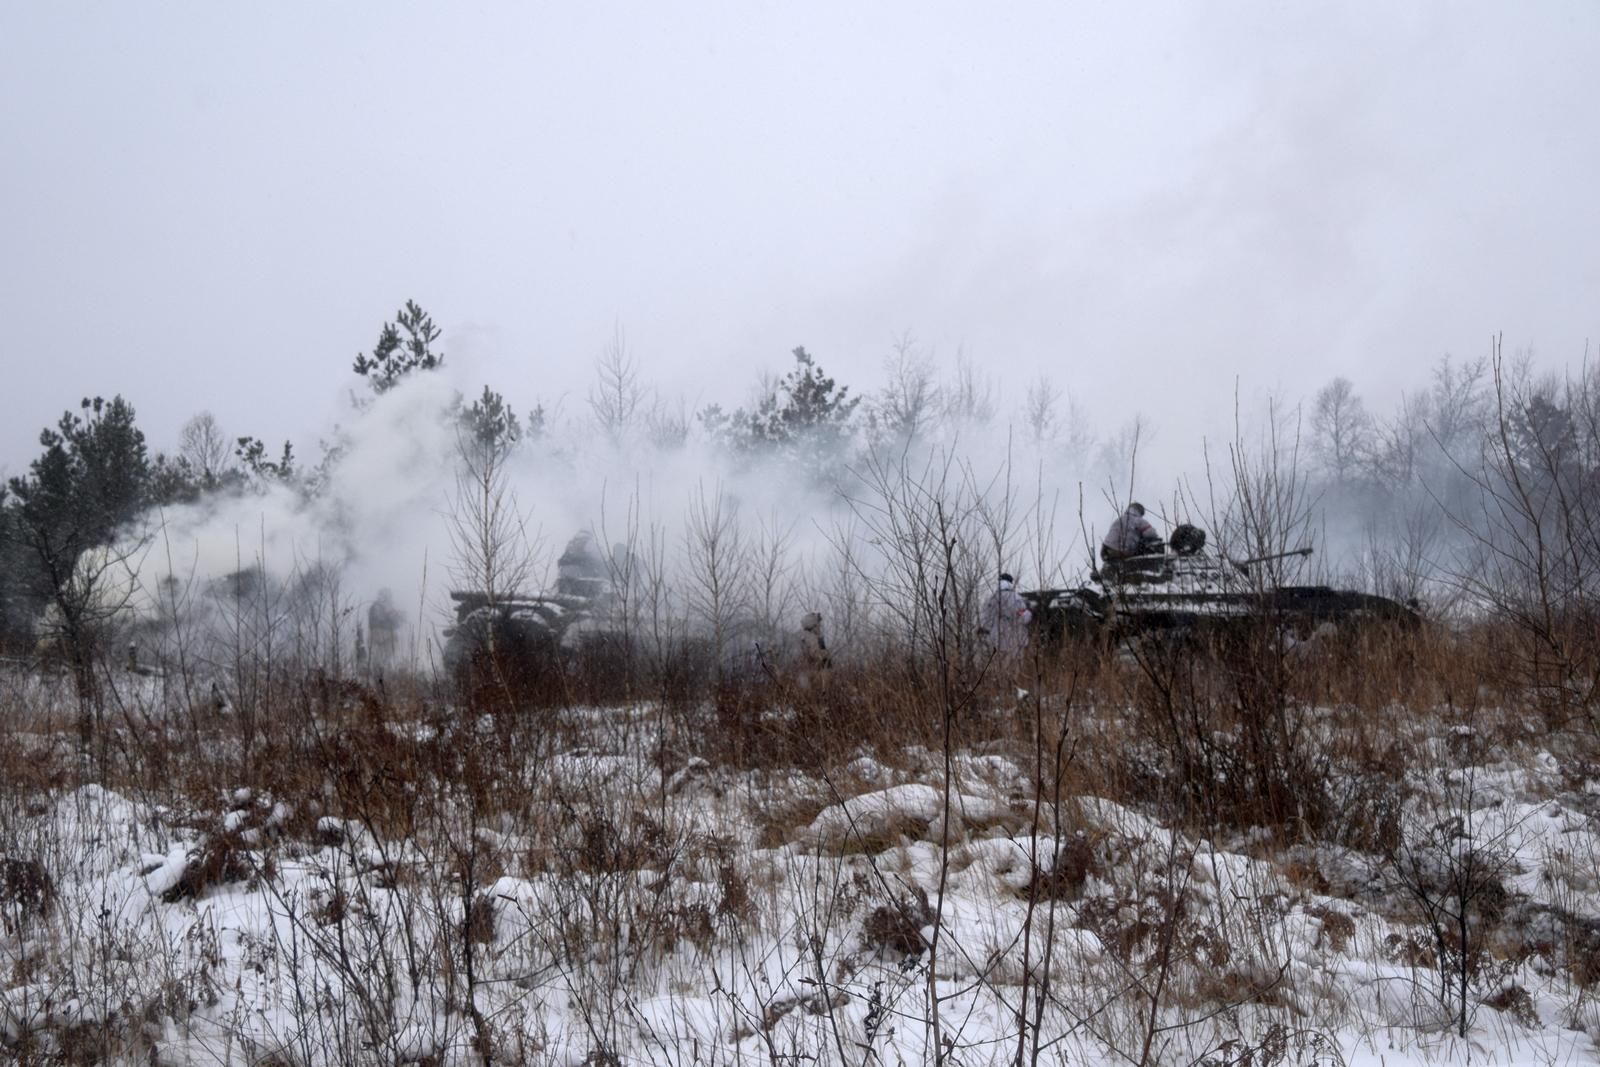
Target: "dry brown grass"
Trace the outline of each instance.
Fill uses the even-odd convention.
[[[1276,1003],[1276,986],[1229,955],[1229,944],[1201,925],[1182,896],[1084,903],[1083,887],[1117,865],[1073,812],[1077,797],[1103,797],[1196,833],[1250,835],[1258,854],[1277,857],[1290,892],[1338,895],[1314,858],[1324,842],[1379,856],[1395,851],[1405,784],[1434,738],[1457,737],[1449,758],[1465,764],[1563,744],[1559,756],[1576,789],[1595,772],[1594,738],[1577,729],[1551,735],[1551,722],[1497,658],[1493,631],[1428,628],[1405,634],[1348,634],[1283,651],[1262,642],[1221,646],[1176,642],[1133,650],[1087,641],[1039,651],[1010,671],[947,675],[887,648],[873,663],[843,663],[804,684],[779,672],[684,685],[653,708],[610,720],[574,706],[601,679],[545,678],[537,694],[519,703],[503,687],[439,693],[420,684],[387,690],[305,674],[264,695],[251,726],[225,715],[113,722],[101,759],[86,767],[76,752],[74,719],[29,707],[21,714],[52,731],[0,736],[0,834],[25,807],[91,778],[189,813],[210,833],[170,897],[200,896],[234,879],[269,876],[275,849],[320,844],[319,817],[346,819],[378,841],[412,841],[439,861],[427,871],[390,857],[362,875],[374,884],[430,885],[460,901],[459,938],[470,950],[493,944],[508,904],[485,895],[498,876],[557,875],[590,894],[567,936],[576,957],[608,935],[602,919],[627,914],[652,952],[706,947],[729,929],[760,921],[764,896],[757,873],[739,863],[737,848],[695,838],[652,810],[634,815],[603,783],[558,791],[537,770],[554,753],[619,754],[665,780],[692,761],[705,761],[710,779],[745,783],[758,848],[797,841],[823,808],[886,783],[877,767],[851,768],[865,754],[899,781],[941,782],[943,750],[1004,755],[1019,771],[1009,795],[1015,809],[991,828],[1014,832],[1032,824],[1064,845],[1023,891],[1028,900],[1067,902],[1120,960],[1148,962],[1165,937],[1179,956],[1212,976],[1181,993],[1196,1003]],[[909,956],[919,952],[928,901],[873,890],[862,931],[867,948]],[[235,835],[219,832],[215,819],[237,788],[290,809],[271,829],[249,821]],[[890,821],[838,849],[876,855],[929,828]],[[1356,919],[1328,907],[1312,912],[1331,951],[1349,949]],[[361,901],[334,893],[309,920],[312,927],[354,923]],[[1397,939],[1384,950],[1405,966],[1430,966],[1432,943]],[[713,886],[707,899],[673,899],[674,887],[693,880]],[[626,895],[645,872],[659,874],[649,898]],[[1591,983],[1582,951],[1559,956]],[[502,846],[478,828],[511,827]]]
[[[1224,647],[1176,641],[1125,648],[1087,639],[1040,650],[1014,667],[946,671],[885,646],[873,663],[842,662],[820,678],[758,673],[675,694],[664,720],[672,731],[653,757],[664,767],[696,758],[736,770],[794,768],[833,781],[862,753],[894,767],[915,747],[1002,753],[1040,781],[1045,796],[1097,795],[1142,806],[1186,824],[1274,828],[1288,838],[1311,837],[1376,848],[1392,830],[1398,782],[1439,708],[1470,712],[1478,743],[1504,751],[1551,742],[1549,722],[1497,656],[1505,634],[1486,624],[1459,631],[1427,626],[1344,631],[1285,651],[1262,639]],[[313,674],[285,680],[262,699],[247,736],[242,721],[222,715],[113,722],[95,776],[112,788],[177,794],[198,809],[215,803],[220,789],[249,788],[291,803],[301,819],[290,834],[309,834],[313,812],[356,819],[387,835],[415,832],[421,795],[446,781],[484,813],[527,808],[527,761],[582,741],[562,714],[580,687],[572,679],[603,676],[601,649],[568,672],[542,676],[536,695],[518,703],[511,687],[486,683],[466,689],[460,704],[415,684],[398,693]],[[82,779],[69,718],[29,705],[13,709],[22,728],[0,739],[0,762],[14,794],[47,794]],[[1567,731],[1564,742],[1575,764],[1595,747],[1584,731]],[[774,813],[766,837],[787,837],[797,816]]]

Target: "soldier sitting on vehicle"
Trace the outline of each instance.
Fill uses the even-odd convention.
[[[609,591],[609,575],[606,563],[591,531],[581,530],[570,539],[558,561],[556,591],[560,595],[592,600],[597,599]]]
[[[1152,574],[1160,571],[1165,544],[1145,516],[1145,508],[1141,503],[1131,502],[1127,508],[1111,525],[1103,541],[1100,552],[1104,572],[1111,577],[1126,577]]]

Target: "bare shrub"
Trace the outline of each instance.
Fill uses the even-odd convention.
[[[36,920],[47,917],[54,905],[56,894],[54,884],[44,866],[38,860],[3,856],[0,860],[0,911],[8,933],[17,932]]]
[[[1314,719],[1302,695],[1308,662],[1293,652],[1298,635],[1270,593],[1290,580],[1291,552],[1306,537],[1311,513],[1308,484],[1298,467],[1298,424],[1281,425],[1273,410],[1259,447],[1247,446],[1240,430],[1230,447],[1227,491],[1219,507],[1214,483],[1208,505],[1223,554],[1261,560],[1247,570],[1255,596],[1248,613],[1208,628],[1201,625],[1128,639],[1127,649],[1140,671],[1134,698],[1148,738],[1131,755],[1150,787],[1166,796],[1188,825],[1264,826],[1292,838],[1320,834],[1336,813],[1328,794],[1328,760],[1316,742]]]
[[[873,952],[888,952],[903,956],[919,955],[928,949],[929,944],[922,931],[936,922],[936,916],[925,891],[917,886],[912,893],[873,909],[863,920],[861,934],[863,946]]]
[[[188,859],[182,872],[174,884],[161,893],[161,901],[170,904],[182,900],[202,897],[211,886],[244,881],[253,875],[251,863],[244,853],[237,838],[227,833],[211,835]]]
[[[1458,749],[1431,769],[1432,791],[1421,798],[1411,826],[1385,858],[1393,879],[1411,902],[1427,936],[1438,981],[1431,992],[1436,1006],[1450,1018],[1459,1036],[1466,1037],[1484,988],[1500,981],[1504,968],[1488,949],[1510,901],[1506,878],[1521,871],[1515,859],[1521,828],[1517,821],[1503,819],[1481,794],[1474,768],[1477,761],[1476,745]],[[1470,718],[1456,729],[1471,730]]]
[[[1052,862],[1045,869],[1035,866],[1026,894],[1031,899],[1076,899],[1081,893],[1090,876],[1101,873],[1101,863],[1095,851],[1095,838],[1081,831],[1060,840]]]
[[[1600,616],[1595,608],[1600,592],[1600,422],[1600,369],[1590,365],[1579,378],[1539,382],[1526,373],[1515,375],[1506,367],[1497,338],[1492,358],[1493,412],[1490,435],[1480,457],[1457,457],[1458,468],[1471,478],[1479,494],[1471,512],[1452,515],[1471,537],[1473,547],[1456,571],[1455,580],[1467,596],[1508,625],[1495,632],[1501,661],[1552,728],[1563,729],[1579,723],[1592,735],[1600,730]]]

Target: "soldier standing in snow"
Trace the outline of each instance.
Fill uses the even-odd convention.
[[[369,607],[367,622],[368,652],[368,667],[375,674],[381,674],[388,666],[395,655],[403,616],[394,603],[390,590],[384,587]]]
[[[1014,657],[1021,653],[1027,642],[1027,628],[1033,616],[1026,603],[1014,588],[1014,578],[1008,573],[1001,573],[995,594],[984,603],[980,611],[980,634],[987,635],[998,655]]]
[[[803,666],[800,678],[802,688],[824,681],[831,667],[831,655],[822,632],[822,616],[817,612],[809,612],[801,618],[800,650]]]

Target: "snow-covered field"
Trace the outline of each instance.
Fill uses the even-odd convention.
[[[717,766],[658,743],[669,716],[645,706],[564,711],[560,729],[502,737],[493,771],[465,756],[498,725],[405,721],[330,729],[328,767],[257,766],[284,756],[267,741],[208,763],[208,780],[176,765],[168,779],[12,782],[0,818],[0,1038],[15,1061],[192,1064],[587,1064],[1414,1063],[1593,1063],[1600,1022],[1600,779],[1534,743],[1513,751],[1444,728],[1422,748],[1439,756],[1402,772],[1391,847],[1371,853],[1332,844],[1276,846],[1263,833],[1177,831],[1135,804],[1084,794],[1046,804],[1035,787],[1033,747],[1006,736],[948,754],[917,746],[860,755],[832,774]],[[71,739],[33,727],[10,732],[8,755],[45,766]],[[385,736],[402,752],[462,755],[433,781],[397,773]],[[255,784],[215,776],[231,763]]]

